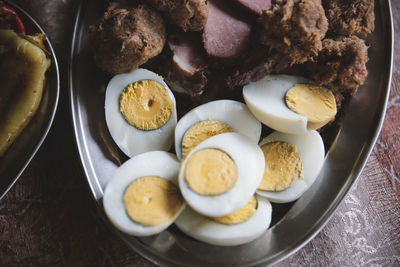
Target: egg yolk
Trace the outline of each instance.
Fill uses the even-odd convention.
[[[265,160],[265,169],[263,178],[258,188],[262,190],[271,191],[280,191],[284,190],[292,185],[297,178],[302,178],[302,164],[301,159],[296,147],[289,144],[285,142],[271,142],[262,146],[261,148],[264,154]]]
[[[128,216],[134,221],[145,226],[153,226],[162,224],[171,220],[179,210],[183,204],[183,200],[180,191],[176,185],[166,179],[156,176],[146,176],[137,179],[130,184],[125,191],[123,197],[123,202]]]
[[[224,123],[217,121],[209,120],[205,120],[207,121],[202,121],[194,125],[188,129],[183,137],[182,142],[182,158],[186,157],[192,149],[205,140],[211,137],[222,133],[233,132],[233,129],[228,125]]]
[[[173,109],[173,104],[171,98],[169,97],[167,89],[161,84],[152,80],[142,80],[137,82],[129,84],[123,91],[120,96],[119,103],[119,109],[125,120],[132,126],[142,130],[154,130],[163,126],[170,119]]]
[[[257,208],[257,201],[255,196],[253,195],[249,201],[245,206],[238,210],[233,213],[229,214],[225,216],[211,218],[215,221],[220,223],[229,225],[238,224],[246,221],[256,212]]]
[[[307,117],[308,121],[307,129],[311,130],[320,128],[329,122],[333,120],[337,112],[336,102],[333,93],[329,90],[319,86],[306,84],[297,84],[288,91],[285,98],[287,106],[293,111],[303,116]]]
[[[235,163],[227,153],[217,149],[204,149],[194,152],[188,159],[184,171],[184,179],[189,188],[200,195],[207,195],[209,196],[222,194],[230,190],[236,182],[237,176],[237,168]]]

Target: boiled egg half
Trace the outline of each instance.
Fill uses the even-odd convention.
[[[146,69],[138,69],[129,73],[121,74],[114,76],[110,81],[106,89],[105,104],[105,113],[106,123],[113,139],[120,149],[129,157],[145,152],[155,150],[169,150],[173,143],[174,131],[177,122],[176,105],[174,95],[160,76]]]
[[[261,124],[251,113],[245,104],[237,101],[229,100],[217,100],[199,106],[193,109],[180,119],[175,130],[175,148],[178,158],[181,159],[185,158],[192,149],[206,139],[212,136],[223,133],[232,132],[241,133],[257,143],[259,142],[261,133]]]
[[[164,230],[172,224],[185,207],[185,202],[179,190],[177,180],[179,169],[179,162],[174,154],[162,151],[152,151],[135,156],[130,159],[118,168],[109,183],[106,187],[103,198],[103,204],[106,215],[116,228],[128,234],[136,236],[146,236],[156,234]]]
[[[243,96],[248,107],[255,117],[267,126],[277,131],[294,134],[304,133],[309,130],[317,129],[334,120],[337,111],[335,98],[332,92],[325,88],[315,85],[310,81],[302,77],[285,75],[270,75],[258,81],[251,83],[243,87]]]
[[[273,132],[265,138],[259,144],[264,154],[265,160],[265,169],[263,178],[258,188],[257,193],[273,202],[282,203],[290,202],[299,198],[315,181],[323,165],[325,153],[324,145],[321,137],[317,131],[312,130],[305,133],[295,135],[278,132]]]
[[[179,175],[179,185],[183,196],[188,204],[197,212],[203,215],[213,217],[224,216],[233,212],[244,206],[255,192],[263,176],[265,163],[264,157],[262,151],[254,141],[243,135],[236,133],[223,133],[207,139],[194,148],[182,162]]]
[[[253,241],[264,233],[268,228],[271,221],[272,207],[269,201],[259,196],[253,196],[247,204],[237,211],[226,216],[214,218],[204,216],[197,213],[188,206],[185,209],[177,219],[175,223],[179,229],[191,237],[210,244],[222,246],[232,246],[239,245]]]

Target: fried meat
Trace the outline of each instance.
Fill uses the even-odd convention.
[[[368,48],[363,40],[355,36],[348,37],[341,37],[334,39],[327,39],[323,40],[323,47],[315,61],[306,63],[310,77],[318,83],[326,86],[336,93],[339,94],[345,93],[350,95],[354,94],[359,86],[364,83],[367,73],[366,63],[368,60]]]
[[[118,74],[128,72],[133,70],[159,54],[162,50],[166,41],[166,32],[164,22],[161,16],[154,10],[143,5],[130,9],[118,9],[115,5],[111,5],[100,22],[90,27],[90,42],[96,64],[105,71],[111,74]]]
[[[325,13],[328,19],[329,23],[329,31],[335,34],[345,35],[362,34],[367,34],[373,32],[374,28],[374,0],[322,0],[323,5],[325,9]]]
[[[164,13],[170,22],[177,25],[185,31],[199,31],[203,29],[207,21],[209,9],[209,4],[208,6],[207,0],[148,0],[144,1],[147,2],[158,10]]]
[[[328,29],[328,22],[320,0],[273,0],[271,9],[263,12],[259,20],[263,28],[261,34],[260,42],[282,53],[287,55],[291,58],[292,64],[298,63],[302,63],[308,60],[313,56],[316,56],[322,47],[321,41],[325,36]]]

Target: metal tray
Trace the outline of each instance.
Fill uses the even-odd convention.
[[[43,142],[52,124],[55,114],[59,97],[59,86],[60,82],[58,65],[56,57],[50,41],[47,38],[44,43],[45,47],[50,53],[51,65],[46,74],[46,82],[44,91],[42,97],[41,102],[35,115],[20,135],[9,148],[3,157],[0,157],[0,200],[17,180],[34,156]],[[10,1],[5,0],[4,2],[15,9],[20,16],[25,26],[27,34],[45,33],[36,21],[25,11]]]
[[[116,233],[133,249],[156,264],[173,266],[182,265],[265,265],[275,263],[294,253],[307,243],[321,230],[344,197],[362,170],[379,134],[383,121],[390,89],[393,54],[393,33],[390,4],[388,0],[375,1],[376,24],[374,33],[368,37],[370,59],[368,65],[369,74],[366,83],[359,90],[346,107],[346,114],[344,122],[327,154],[323,169],[313,186],[298,200],[289,206],[277,207],[281,214],[275,217],[275,223],[262,237],[248,244],[234,247],[221,247],[209,245],[190,238],[173,226],[159,235],[143,238],[137,238],[126,235],[114,229]],[[101,17],[105,9],[105,4],[98,1],[84,0],[80,5],[76,19],[72,43],[69,74],[71,111],[77,145],[85,174],[94,198],[98,204],[100,217],[104,217],[101,201],[104,188],[116,168],[126,159],[113,142],[105,125],[104,110],[104,99],[105,87],[111,76],[106,75],[95,66],[88,44],[89,26]]]

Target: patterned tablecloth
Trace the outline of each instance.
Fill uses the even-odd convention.
[[[80,166],[78,155],[75,148],[68,106],[67,77],[68,57],[75,13],[79,0],[32,1],[28,0],[14,1],[28,11],[37,19],[47,33],[55,48],[61,70],[61,100],[55,121],[48,137],[36,156],[19,180],[7,195],[0,203],[0,266],[38,265],[65,266],[116,266],[129,265],[154,266],[131,250],[110,231],[99,217]],[[302,266],[319,265],[342,266],[400,266],[400,95],[400,43],[397,35],[395,48],[396,54],[390,99],[383,128],[379,138],[362,174],[326,226],[310,243],[293,255],[278,264],[278,266]],[[394,0],[392,5],[395,22],[395,33],[399,33],[400,21],[400,1]]]

